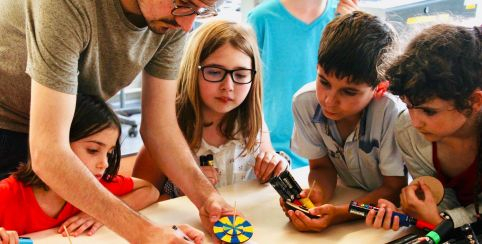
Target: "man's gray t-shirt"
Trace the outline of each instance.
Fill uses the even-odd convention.
[[[150,31],[147,27],[139,28],[134,25],[126,18],[119,0],[1,0],[0,5],[0,31],[3,35],[0,40],[0,128],[20,132],[28,132],[31,78],[42,85],[63,93],[74,94],[78,92],[100,96],[107,99],[132,82],[138,73],[143,69],[153,76],[164,79],[175,79],[185,40],[185,34],[180,30],[171,30],[162,35]]]

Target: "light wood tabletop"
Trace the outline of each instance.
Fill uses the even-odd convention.
[[[295,230],[279,206],[279,196],[269,183],[262,185],[254,181],[224,187],[219,189],[220,193],[224,196],[227,202],[232,204],[236,203],[237,208],[254,227],[254,234],[249,243],[366,243],[371,244],[388,242],[408,233],[409,229],[403,228],[396,232],[370,228],[365,225],[363,219],[332,226],[318,233],[306,233]],[[187,223],[197,228],[202,229],[197,210],[186,196],[157,203],[141,211],[142,214],[157,224],[164,225],[169,225]],[[102,227],[92,236],[83,235],[71,239],[73,244],[88,243],[126,243],[126,241],[106,227]],[[57,228],[26,235],[32,238],[35,244],[47,243],[52,244],[60,243],[67,244],[68,240],[55,232]],[[351,200],[361,195],[363,191],[338,185],[332,203],[336,204],[347,203]],[[303,188],[308,187],[307,176],[309,171],[308,166],[291,171],[294,177]],[[207,237],[206,242],[211,243],[211,238]]]

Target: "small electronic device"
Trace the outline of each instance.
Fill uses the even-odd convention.
[[[313,208],[314,205],[309,198],[301,198],[300,194],[302,190],[298,183],[295,180],[288,170],[284,170],[279,176],[275,176],[271,178],[269,182],[283,199],[287,208],[293,210],[293,211],[298,210],[302,212],[311,218],[319,218],[319,216],[313,215],[309,213],[308,209]]]
[[[31,238],[27,237],[19,237],[19,244],[33,244],[33,242]]]
[[[432,224],[430,224],[401,213],[396,212],[392,212],[392,221],[395,216],[399,216],[399,225],[408,227],[413,225],[420,229],[432,230],[436,227]],[[377,212],[378,212],[379,208],[376,207],[368,204],[360,204],[355,201],[351,201],[349,207],[349,213],[365,217],[367,216],[369,211],[373,209]]]
[[[212,154],[208,154],[206,155],[202,155],[198,158],[200,158],[200,166],[214,166],[213,160],[213,156]]]
[[[480,243],[478,240],[477,236],[475,232],[472,228],[470,224],[466,224],[461,227],[460,228],[464,235],[465,235],[466,241],[468,243],[474,244],[478,244]]]

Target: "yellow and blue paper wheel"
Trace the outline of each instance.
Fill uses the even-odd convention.
[[[250,222],[239,216],[233,217],[235,216],[225,216],[221,218],[214,224],[213,229],[214,233],[219,240],[229,243],[242,243],[248,241],[252,237],[254,230]]]

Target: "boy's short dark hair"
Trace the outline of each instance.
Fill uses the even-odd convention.
[[[384,69],[388,66],[389,60],[398,38],[393,28],[387,23],[376,16],[356,10],[355,12],[338,17],[331,21],[325,28],[320,44],[318,56],[318,63],[328,75],[334,74],[339,79],[349,77],[349,82],[357,84],[365,83],[372,87],[376,87],[381,81],[385,80]]]
[[[453,101],[455,107],[458,111],[462,111],[470,107],[470,97],[474,90],[478,88],[482,88],[482,49],[479,29],[444,24],[440,24],[428,28],[414,38],[409,44],[404,54],[398,58],[391,68],[388,69],[387,74],[391,82],[390,90],[395,94],[405,98],[414,106],[420,105],[434,98],[439,98],[448,101]]]

